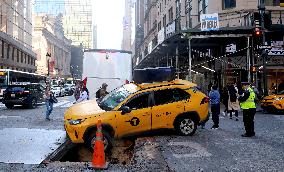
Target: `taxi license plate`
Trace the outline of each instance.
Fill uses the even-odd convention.
[[[11,94],[11,97],[14,98],[15,96],[15,94]]]

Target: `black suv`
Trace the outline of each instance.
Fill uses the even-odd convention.
[[[29,84],[27,85],[9,85],[5,91],[4,90],[3,99],[3,103],[9,109],[14,107],[14,105],[22,105],[28,108],[36,108],[38,102],[43,102],[44,100],[44,87],[40,84]]]

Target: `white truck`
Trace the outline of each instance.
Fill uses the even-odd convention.
[[[82,80],[87,79],[87,83],[86,85],[89,91],[90,99],[96,99],[96,91],[101,88],[102,84],[105,83],[108,85],[107,90],[109,92],[118,87],[124,84],[132,81],[132,59],[130,51],[119,50],[103,49],[93,49],[84,51],[83,68]]]

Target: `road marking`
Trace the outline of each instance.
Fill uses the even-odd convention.
[[[181,151],[181,153],[173,153],[173,156],[176,158],[192,158],[205,157],[209,157],[213,155],[206,150],[208,149],[206,149],[199,144],[198,143],[188,142],[172,142],[168,143],[169,146],[173,146],[177,148],[173,148]],[[189,150],[192,149],[193,150],[192,153],[182,153],[182,149],[178,148],[181,146],[186,147],[188,147],[183,149]],[[189,147],[190,149],[188,149]]]
[[[61,106],[70,102],[71,101],[64,101],[56,103],[52,106],[54,107],[57,107]]]
[[[10,116],[0,115],[0,119],[14,118],[21,118],[21,116]]]
[[[60,107],[64,107],[68,108],[73,105],[73,102],[69,102],[65,104]]]

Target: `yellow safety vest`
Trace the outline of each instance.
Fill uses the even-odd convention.
[[[240,103],[242,109],[247,109],[256,108],[255,99],[255,94],[253,90],[251,90],[253,89],[249,87],[248,90],[250,94],[249,98],[245,101]]]

